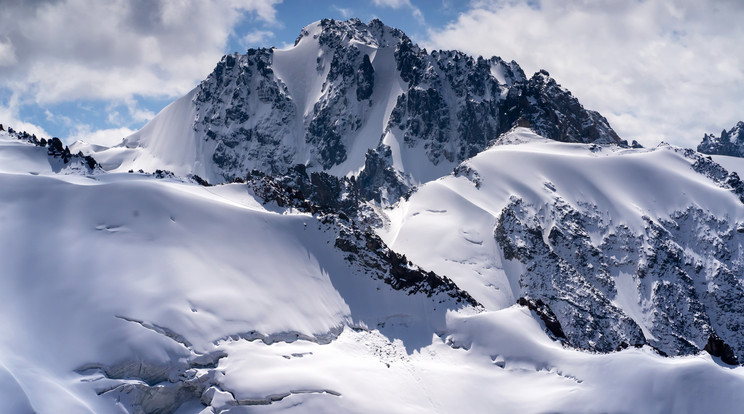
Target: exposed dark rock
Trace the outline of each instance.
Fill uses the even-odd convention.
[[[199,176],[199,175],[194,174],[189,177],[191,179],[198,184],[206,187],[210,186],[209,182]]]
[[[356,92],[357,100],[362,101],[370,98],[374,89],[374,69],[367,54],[365,54],[357,71],[357,87]]]
[[[385,198],[391,202],[400,198],[408,191],[408,187],[404,184],[396,171],[392,166],[392,161],[390,148],[386,146],[381,146],[376,150],[368,150],[365,160],[365,166],[358,177],[353,184],[362,199],[369,200],[373,200],[379,203]]]
[[[643,217],[645,230],[638,233],[621,224],[613,224],[613,219],[591,205],[571,206],[556,196],[553,202],[540,206],[526,205],[517,197],[502,211],[493,232],[506,260],[517,260],[525,264],[526,270],[519,281],[520,295],[531,298],[540,298],[554,313],[570,343],[577,348],[608,352],[625,343],[633,346],[647,344],[667,355],[688,355],[700,352],[713,332],[730,347],[733,356],[740,360],[744,354],[744,341],[740,334],[744,326],[744,289],[738,276],[742,273],[744,234],[738,230],[743,226],[694,207],[672,213],[668,221]],[[652,309],[643,321],[633,320],[612,302],[618,295],[615,279],[619,273],[632,278],[645,309]],[[729,174],[705,163],[710,169],[705,170],[724,181]],[[642,323],[654,338],[646,338],[638,324]]]
[[[435,142],[444,143],[449,137],[450,119],[447,105],[439,91],[432,88],[424,89],[412,89],[406,94],[399,96],[390,118],[391,123],[395,122],[399,128],[405,131],[403,138],[405,143],[412,147],[419,139],[429,143]]]
[[[334,246],[344,252],[348,261],[357,263],[365,269],[365,273],[390,285],[393,289],[404,291],[410,294],[423,294],[429,297],[443,295],[459,303],[475,306],[479,305],[468,293],[460,289],[448,278],[420,268],[414,265],[403,256],[389,249],[371,228],[371,224],[378,224],[376,216],[365,207],[352,180],[345,178],[340,179],[325,173],[312,173],[308,178],[304,165],[298,165],[280,177],[272,177],[256,170],[247,176],[246,183],[265,202],[274,202],[281,207],[290,207],[321,216],[321,221],[327,224],[337,235]]]
[[[569,342],[575,347],[602,352],[612,352],[621,342],[634,343],[646,343],[641,327],[610,301],[616,294],[614,282],[609,273],[608,265],[592,243],[587,231],[595,230],[600,224],[595,217],[577,212],[560,199],[556,199],[555,204],[539,209],[524,204],[521,199],[513,198],[508,206],[502,210],[494,230],[494,236],[506,260],[518,260],[526,265],[526,270],[519,281],[521,295],[530,298],[539,298],[554,314]],[[550,216],[557,223],[549,230],[544,230],[539,217]]]
[[[700,152],[707,154],[724,155],[740,157],[744,157],[744,122],[740,121],[734,127],[727,131],[723,129],[719,137],[712,134],[705,134],[701,142],[696,149]]]
[[[24,131],[17,131],[9,127],[7,131],[10,135],[15,137],[19,140],[28,142],[38,147],[47,148],[47,153],[50,159],[60,159],[65,166],[65,168],[71,164],[81,165],[90,172],[94,171],[99,165],[95,159],[91,156],[84,156],[81,151],[76,154],[72,154],[68,146],[64,145],[58,137],[54,137],[48,140],[44,138],[37,138],[35,134],[30,134]]]
[[[159,179],[170,178],[176,178],[175,174],[171,171],[165,170],[156,169],[156,170],[153,174],[155,178]]]
[[[527,307],[541,318],[546,328],[554,338],[566,340],[568,339],[565,334],[558,320],[553,312],[547,304],[546,304],[540,299],[535,300],[530,298],[520,297],[517,302],[519,305]],[[624,344],[628,344],[622,341],[621,345]]]
[[[732,348],[714,333],[712,333],[709,338],[704,348],[704,350],[713,356],[718,357],[725,363],[731,365],[739,365],[739,361]]]
[[[410,87],[417,86],[421,79],[421,69],[424,68],[424,63],[420,56],[421,52],[417,45],[414,45],[410,39],[404,35],[398,44],[395,51],[395,56],[397,64],[397,68],[403,81],[408,82]]]
[[[290,120],[294,119],[296,109],[283,84],[275,76],[271,67],[272,49],[251,49],[244,55],[235,54],[224,56],[207,79],[200,84],[193,100],[197,114],[193,127],[198,134],[209,140],[218,141],[211,159],[219,169],[223,171],[225,180],[230,181],[238,176],[242,176],[255,166],[250,163],[257,163],[264,171],[278,173],[286,169],[288,160],[292,159],[293,149],[283,146],[281,137],[293,134]],[[256,105],[268,106],[267,116],[255,117]]]
[[[81,155],[89,169],[93,170],[98,164],[96,160],[91,156],[90,155],[86,156],[82,156],[82,154],[78,154],[79,157]]]
[[[620,139],[618,135],[614,132],[605,118],[595,111],[586,110],[570,92],[560,87],[547,71],[541,70],[533,75],[529,80],[509,90],[506,99],[501,106],[500,115],[501,131],[506,131],[515,125],[527,126],[542,136],[555,140],[566,142],[615,144],[627,147],[627,142]]]
[[[744,203],[744,184],[736,172],[729,172],[719,164],[712,160],[711,156],[704,156],[690,149],[681,150],[675,149],[677,151],[682,152],[685,157],[694,161],[692,168],[697,172],[710,179],[721,187],[731,191],[738,196],[740,200]]]

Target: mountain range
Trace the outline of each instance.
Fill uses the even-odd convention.
[[[742,403],[744,337],[744,194],[742,149],[742,123],[718,137],[706,135],[697,151],[663,144],[651,149],[622,139],[599,113],[586,108],[543,69],[528,78],[516,62],[420,48],[402,32],[379,22],[321,20],[305,27],[291,48],[256,49],[224,56],[204,81],[112,148],[79,141],[65,148],[58,138],[47,140],[8,128],[0,131],[0,267],[0,394],[13,412],[239,413],[262,412],[737,412]]]

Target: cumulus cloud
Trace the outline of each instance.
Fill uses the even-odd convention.
[[[124,102],[113,101],[106,105],[107,121],[110,125],[117,126],[123,126],[132,122],[142,124],[152,119],[156,115],[151,111],[146,109],[140,108],[137,104],[136,100],[127,98],[122,101]],[[126,110],[122,113],[121,108]]]
[[[50,135],[41,127],[32,123],[27,122],[20,119],[17,108],[13,105],[0,105],[0,123],[6,128],[11,127],[15,130],[28,132],[28,133],[37,135],[37,137],[49,137]]]
[[[729,128],[744,117],[744,48],[740,45],[744,35],[744,3],[737,0],[710,2],[699,0],[653,0],[621,2],[609,0],[519,0],[497,1],[472,1],[470,8],[445,28],[430,30],[427,47],[462,50],[477,55],[498,55],[507,60],[515,59],[529,73],[546,68],[556,80],[575,94],[587,107],[600,111],[625,139],[637,139],[647,145],[654,145],[661,139],[687,146],[696,146],[704,133]]]
[[[35,1],[5,0],[0,18],[0,86],[10,90],[14,96],[23,101],[44,104],[83,99],[131,101],[134,96],[151,97],[174,97],[184,94],[209,72],[221,55],[234,26],[242,19],[249,18],[263,25],[276,23],[275,5],[282,0],[40,0]]]
[[[275,34],[271,31],[265,30],[254,30],[244,35],[241,40],[241,46],[248,48],[254,46],[265,46],[269,39],[273,38]]]
[[[349,8],[346,8],[340,7],[335,4],[331,6],[331,9],[339,13],[345,19],[347,19],[353,16],[353,10]]]
[[[0,67],[13,65],[17,63],[17,59],[15,55],[15,51],[12,43],[7,39],[0,39]]]
[[[95,130],[93,130],[87,125],[79,125],[66,141],[71,144],[76,141],[82,141],[91,144],[109,147],[120,144],[124,138],[132,134],[137,131],[125,127]]]

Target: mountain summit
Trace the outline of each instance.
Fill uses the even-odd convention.
[[[155,164],[181,174],[198,174],[213,182],[231,181],[255,169],[265,173],[280,174],[297,164],[304,164],[309,171],[325,171],[336,176],[385,174],[370,181],[393,183],[390,187],[407,188],[447,174],[459,163],[481,152],[502,134],[516,126],[528,126],[541,135],[557,141],[625,145],[600,114],[585,109],[571,93],[560,86],[543,70],[528,78],[516,62],[506,62],[499,57],[475,58],[458,51],[427,51],[417,46],[402,31],[384,25],[379,19],[365,24],[358,19],[343,21],[325,19],[304,27],[294,45],[284,50],[260,48],[224,56],[210,75],[188,94],[170,105],[138,132],[126,138],[123,145],[131,151],[118,160],[127,168],[153,170]]]

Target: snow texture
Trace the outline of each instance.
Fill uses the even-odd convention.
[[[523,144],[495,146],[467,163],[460,173],[430,183],[386,213],[390,220],[382,238],[420,265],[443,270],[484,305],[474,307],[439,296],[397,290],[345,258],[347,252],[335,246],[340,229],[335,221],[263,200],[243,183],[206,187],[173,178],[137,173],[105,173],[81,169],[72,175],[54,171],[55,158],[46,149],[0,132],[1,251],[0,327],[0,395],[11,412],[295,412],[489,412],[494,410],[533,412],[737,412],[742,402],[737,391],[744,383],[741,368],[731,368],[704,352],[666,359],[648,345],[605,354],[587,353],[550,338],[538,316],[513,302],[523,292],[518,279],[526,265],[499,252],[493,230],[505,208],[516,203],[505,194],[520,194],[522,205],[566,205],[583,210],[592,202],[592,215],[637,232],[668,219],[690,199],[657,193],[663,181],[702,201],[710,214],[729,219],[728,228],[743,215],[737,196],[691,169],[690,160],[673,149],[592,151],[588,146],[547,142],[525,130],[515,130]],[[606,298],[659,340],[665,337],[641,304],[636,276],[618,272],[610,277],[617,293]],[[607,240],[607,228],[588,226],[585,244]],[[558,228],[568,226],[549,215],[540,215]],[[599,190],[612,182],[616,199]],[[645,181],[626,176],[635,170]],[[525,249],[538,242],[524,239]]]

